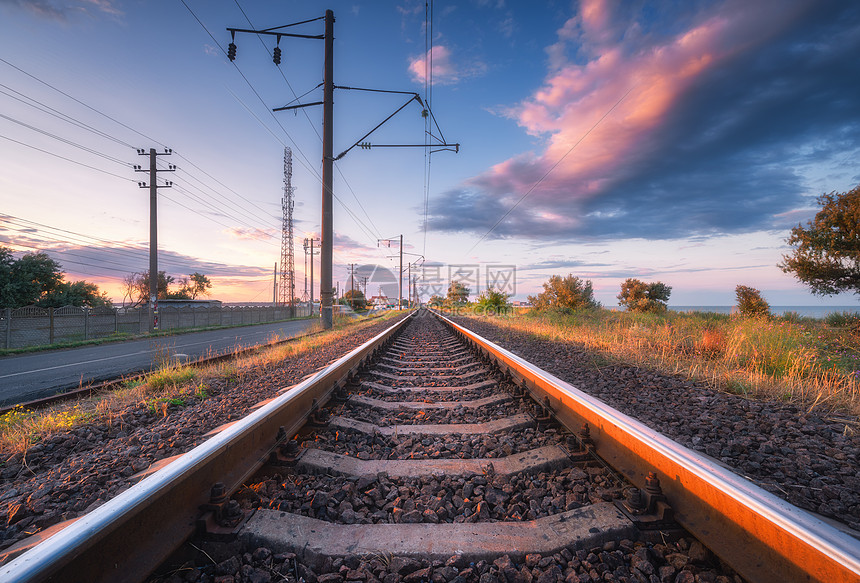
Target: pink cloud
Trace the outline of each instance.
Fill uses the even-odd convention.
[[[432,63],[432,75],[434,84],[454,84],[466,78],[483,74],[486,70],[486,65],[480,61],[476,61],[466,66],[460,65],[454,63],[450,49],[443,45],[436,45],[426,54],[412,59],[408,68],[414,80],[421,83],[425,82],[429,67],[428,63]]]
[[[625,168],[630,168],[650,150],[649,145],[660,139],[660,131],[688,90],[703,76],[729,59],[749,51],[798,16],[799,5],[773,1],[752,4],[730,1],[708,14],[703,14],[686,29],[669,38],[647,40],[641,33],[643,26],[610,0],[587,0],[580,5],[580,11],[558,31],[558,42],[548,48],[550,71],[543,85],[531,97],[506,113],[531,135],[548,137],[545,149],[540,153],[519,156],[496,165],[471,182],[502,196],[520,197],[555,164],[563,158],[532,195],[532,204],[539,204],[541,200],[574,200],[597,196],[610,184],[625,177]],[[587,62],[566,62],[563,49],[574,44],[578,55],[588,55]],[[626,94],[624,100],[592,130],[593,125]]]

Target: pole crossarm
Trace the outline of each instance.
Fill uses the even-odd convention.
[[[412,94],[413,96],[390,115],[359,139],[352,145],[333,159],[337,161],[342,158],[351,150],[358,145],[407,106],[412,102],[416,100],[421,103],[420,97],[416,94]]]
[[[345,86],[335,85],[334,88],[336,89],[360,91],[369,92],[373,92],[395,94],[411,95],[415,97],[422,105],[424,105],[418,93],[410,91],[392,90],[379,89],[369,88],[365,88]]]
[[[312,102],[304,104],[300,104],[296,105],[279,107],[272,110],[274,112],[292,110],[313,106],[324,105],[324,101],[319,101],[315,102]]]
[[[322,40],[326,37],[323,35],[307,35],[279,32],[273,32],[274,29],[268,29],[258,30],[248,29],[232,28],[228,27],[226,30],[234,34],[237,32],[275,36],[279,38],[282,37],[287,37]],[[284,26],[290,26],[289,24]]]
[[[460,145],[459,143],[453,144],[448,144],[444,143],[431,145],[423,144],[372,144],[368,142],[363,142],[357,145],[362,149],[383,148],[403,148],[414,147],[429,148],[438,147],[438,149],[430,150],[431,153],[443,151],[451,151],[458,153]]]

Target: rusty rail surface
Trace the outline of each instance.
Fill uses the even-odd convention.
[[[647,473],[655,472],[678,522],[748,580],[763,583],[860,581],[860,541],[762,489],[716,462],[675,442],[545,371],[444,317],[436,314],[449,326],[530,391],[540,403],[548,396],[550,407],[558,420],[575,434],[587,422],[598,454],[638,487],[644,488]]]
[[[35,547],[0,568],[0,582],[95,582],[99,581],[134,582],[143,580],[193,533],[202,506],[209,502],[211,487],[218,482],[224,483],[228,492],[232,491],[261,466],[278,442],[278,436],[292,436],[303,424],[315,405],[323,405],[335,387],[344,382],[365,361],[371,357],[410,319],[410,315],[252,413],[93,511],[87,514]]]

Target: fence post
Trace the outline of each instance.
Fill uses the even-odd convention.
[[[89,309],[85,307],[83,308],[84,318],[84,339],[85,341],[89,339]]]
[[[118,308],[114,308],[114,334],[118,334]]]
[[[49,310],[49,344],[54,344],[54,309],[52,306]]]
[[[12,308],[5,308],[6,325],[6,329],[5,348],[11,348],[11,341],[12,319]]]

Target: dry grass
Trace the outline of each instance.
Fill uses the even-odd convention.
[[[319,325],[308,331],[320,333],[300,337],[281,344],[275,338],[270,342],[271,346],[253,354],[200,367],[181,365],[171,361],[169,354],[158,352],[157,356],[160,368],[142,379],[129,380],[119,388],[104,394],[80,400],[73,404],[63,403],[37,410],[30,410],[19,406],[0,417],[0,463],[10,454],[24,451],[30,446],[54,433],[71,429],[90,423],[113,424],[122,422],[122,413],[130,407],[142,406],[154,413],[166,416],[172,407],[180,407],[208,398],[210,384],[219,379],[234,383],[240,382],[288,359],[306,354],[337,341],[380,320],[353,320],[338,317],[332,330],[322,333]],[[381,319],[389,319],[395,316],[396,312],[385,314]]]
[[[650,367],[707,384],[715,388],[756,398],[789,401],[805,407],[841,411],[860,417],[860,352],[856,336],[848,329],[833,329],[820,320],[788,318],[754,319],[700,313],[680,314],[672,312],[663,315],[635,314],[600,310],[573,314],[545,314],[531,313],[490,319],[501,327],[524,332],[547,339],[575,342],[607,356],[612,360]]]

